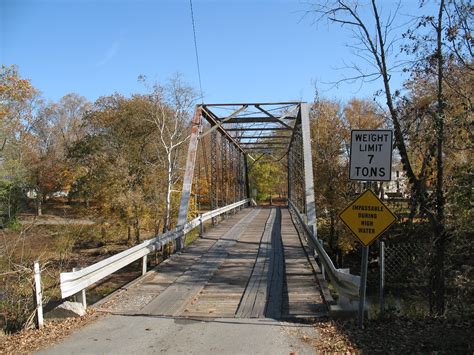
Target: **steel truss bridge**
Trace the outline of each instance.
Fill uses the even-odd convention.
[[[63,298],[80,293],[85,302],[84,289],[106,276],[138,259],[143,258],[144,276],[131,286],[115,294],[113,301],[104,302],[100,307],[111,312],[180,317],[290,318],[299,317],[314,317],[325,315],[334,302],[327,288],[326,275],[338,294],[338,307],[354,309],[358,300],[359,277],[336,269],[317,237],[315,201],[308,104],[301,102],[280,102],[276,103],[239,103],[198,105],[193,116],[177,225],[175,229],[107,259],[78,271],[61,273],[61,289]],[[260,160],[282,164],[286,170],[288,179],[287,204],[279,207],[258,207],[250,202],[249,169]],[[146,255],[173,240],[178,252],[146,274]],[[200,237],[184,248],[186,234],[200,228]]]

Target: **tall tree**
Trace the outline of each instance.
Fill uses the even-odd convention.
[[[21,77],[17,67],[2,65],[0,69],[0,186],[0,206],[2,213],[6,213],[8,219],[14,218],[19,206],[19,202],[25,188],[25,178],[26,174],[24,160],[24,143],[26,138],[36,102],[39,94],[37,90],[31,85],[30,81]]]
[[[146,82],[146,78],[142,76],[141,79],[149,89],[150,92],[146,95],[150,103],[145,120],[154,125],[158,134],[157,141],[153,142],[155,152],[154,161],[159,163],[159,167],[155,164],[156,168],[164,168],[166,172],[165,215],[164,224],[164,231],[171,229],[171,195],[177,182],[181,176],[180,171],[182,167],[182,150],[183,144],[187,141],[192,108],[196,99],[196,95],[193,89],[184,83],[179,75],[177,75],[170,79],[167,85],[163,86],[157,83],[150,87]]]
[[[141,220],[146,213],[145,194],[145,183],[149,170],[146,163],[149,159],[150,145],[155,129],[144,120],[147,111],[146,107],[149,103],[146,98],[138,95],[128,99],[120,95],[99,98],[84,118],[84,129],[86,133],[70,150],[69,154],[75,161],[81,174],[78,179],[78,189],[87,201],[93,199],[104,215],[110,217],[114,217],[124,222],[127,228],[129,242],[133,230],[136,242],[140,241]]]

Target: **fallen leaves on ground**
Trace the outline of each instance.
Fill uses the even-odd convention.
[[[2,337],[0,340],[0,353],[4,354],[29,353],[39,350],[52,345],[63,339],[79,328],[98,318],[100,314],[89,309],[85,316],[77,318],[69,318],[62,320],[46,320],[44,326],[41,330],[35,329],[26,329],[20,332]]]
[[[365,329],[359,329],[356,320],[333,320],[325,319],[317,321],[314,325],[319,335],[312,343],[318,352],[369,353],[377,352],[390,353],[411,353],[415,352],[422,353],[436,352],[445,353],[472,353],[474,349],[473,326],[473,320],[455,320],[439,318],[431,318],[420,320],[397,318],[384,320],[374,320],[366,322]]]

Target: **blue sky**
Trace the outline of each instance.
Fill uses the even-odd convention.
[[[6,64],[17,64],[22,76],[29,78],[47,99],[56,100],[70,92],[77,92],[92,101],[101,96],[117,92],[127,95],[144,90],[137,78],[141,73],[151,80],[163,82],[178,71],[191,86],[198,87],[189,0],[100,0],[0,0],[0,62]],[[205,103],[218,102],[312,100],[316,80],[323,96],[345,100],[354,96],[370,98],[379,85],[341,85],[337,88],[323,84],[343,78],[347,72],[336,69],[352,58],[351,52],[345,45],[349,40],[348,33],[336,26],[314,25],[310,18],[303,16],[308,7],[303,1],[295,0],[234,0],[193,0]],[[405,0],[402,12],[411,13],[416,9],[417,0]],[[390,8],[392,0],[382,0],[383,7]],[[394,84],[399,85],[402,77],[393,78]]]

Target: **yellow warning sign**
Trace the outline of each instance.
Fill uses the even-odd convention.
[[[367,190],[354,201],[343,211],[338,215],[346,225],[355,235],[364,246],[368,246],[372,243],[396,221],[396,217],[371,190]]]

